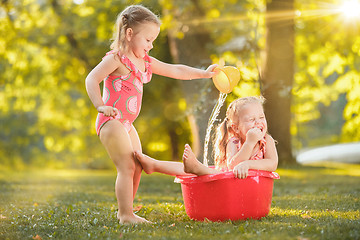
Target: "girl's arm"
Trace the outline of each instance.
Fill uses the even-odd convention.
[[[244,161],[248,160],[251,156],[251,154],[255,146],[256,145],[245,141],[243,145],[241,146],[239,151],[235,150],[235,152],[234,153],[234,148],[235,147],[231,146],[235,144],[230,142],[229,143],[228,145],[225,150],[230,152],[229,157],[227,157],[227,166],[229,169],[233,169],[235,166]],[[232,155],[231,153],[232,151]]]
[[[229,169],[233,169],[235,166],[244,161],[249,159],[250,158],[255,145],[257,142],[255,144],[248,141],[245,141],[243,145],[240,146],[240,150],[238,152],[236,144],[234,142],[230,141],[227,146],[227,156],[227,166]]]
[[[232,149],[233,153],[231,157],[227,158],[227,164],[229,169],[233,169],[235,166],[244,161],[250,159],[252,153],[254,148],[258,142],[259,141],[264,137],[266,133],[264,133],[258,128],[255,127],[251,129],[246,133],[246,138],[244,143],[240,146],[240,150],[237,152],[233,150]],[[237,144],[235,143],[230,141],[228,144]]]
[[[277,169],[278,161],[278,157],[274,139],[269,135],[267,133],[265,137],[266,141],[266,150],[265,154],[264,159],[254,160],[246,160],[242,162],[235,166],[233,170],[235,177],[242,178],[246,178],[248,174],[248,170],[251,169],[269,171],[274,171]]]
[[[203,78],[210,78],[216,73],[212,71],[218,66],[215,64],[211,65],[205,70],[200,69],[180,64],[171,64],[165,63],[156,59],[156,58],[151,57],[151,64],[152,70],[154,74],[161,75],[166,77],[184,80],[187,80]]]
[[[85,80],[85,84],[88,95],[93,104],[98,112],[104,113],[105,116],[113,116],[117,115],[117,110],[109,106],[105,106],[101,96],[100,86],[99,85],[102,80],[107,76],[116,70],[120,66],[120,61],[117,56],[110,54],[103,59],[88,75]]]
[[[270,135],[266,134],[265,141],[266,139],[266,150],[265,154],[264,159],[254,160],[249,160],[247,161],[249,165],[249,169],[263,170],[266,171],[274,171],[277,169],[278,163],[278,156],[274,140]]]

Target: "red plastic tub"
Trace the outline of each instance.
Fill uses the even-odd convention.
[[[201,176],[177,176],[174,181],[181,184],[182,192],[187,215],[192,219],[198,220],[202,221],[206,219],[213,221],[240,220],[251,219],[259,219],[268,215],[271,205],[273,189],[273,180],[280,178],[278,174],[274,172],[255,170],[249,170],[248,178],[244,179],[235,178],[232,172],[227,172]]]

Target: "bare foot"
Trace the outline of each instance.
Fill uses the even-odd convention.
[[[141,165],[144,171],[148,174],[150,174],[154,172],[154,163],[156,160],[144,154],[139,151],[135,151],[135,157],[137,158]]]
[[[149,221],[144,218],[138,216],[134,214],[131,216],[125,216],[119,217],[119,216],[117,217],[119,221],[120,224],[133,224],[144,223],[149,223],[149,224],[153,223]]]
[[[203,167],[207,168],[199,162],[196,157],[191,148],[187,143],[185,146],[185,147],[182,159],[183,159],[184,168],[184,172],[187,173],[189,173],[197,175],[203,175],[208,173],[203,173],[202,167]]]
[[[184,172],[194,174],[199,176],[201,175],[214,174],[219,173],[221,172],[215,169],[211,168],[210,168],[204,165],[200,162],[197,159],[191,148],[187,143],[185,146],[185,147],[183,155],[184,171]]]

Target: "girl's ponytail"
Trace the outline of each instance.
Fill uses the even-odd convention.
[[[231,126],[229,122],[229,119],[226,117],[223,121],[218,127],[216,133],[216,137],[214,147],[214,152],[215,166],[222,168],[222,167],[226,167],[226,150],[227,142],[229,135],[229,131]]]
[[[121,50],[124,51],[125,43],[125,38],[126,30],[128,27],[128,14],[124,13],[120,13],[117,18],[115,26],[115,30],[113,34],[113,41],[110,46],[110,49],[115,50],[113,51],[117,52]]]

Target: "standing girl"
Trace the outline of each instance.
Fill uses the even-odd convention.
[[[160,22],[157,16],[148,9],[140,5],[133,5],[128,7],[118,15],[111,49],[102,60],[89,74],[86,79],[86,89],[90,99],[98,112],[96,123],[96,131],[101,141],[117,169],[117,177],[115,185],[115,192],[118,204],[118,210],[117,217],[120,223],[137,223],[149,222],[133,213],[133,202],[140,180],[142,167],[134,157],[134,150],[141,151],[141,144],[136,130],[132,124],[139,114],[142,98],[143,84],[149,82],[153,73],[172,78],[186,80],[202,78],[209,78],[213,76],[216,65],[211,65],[207,70],[203,70],[181,65],[166,64],[148,55],[149,51],[153,48],[153,43],[160,31]],[[99,83],[104,80],[103,96],[101,97]]]
[[[186,145],[183,156],[183,163],[156,160],[140,153],[137,150],[136,155],[146,173],[159,172],[172,175],[194,174],[198,175],[215,174],[224,171],[233,171],[235,177],[242,178],[246,178],[248,174],[248,169],[253,169],[269,171],[275,171],[278,164],[278,157],[274,140],[267,132],[267,123],[263,108],[264,98],[260,97],[247,97],[237,99],[230,104],[227,110],[225,119],[219,126],[217,130],[217,136],[215,145],[215,168],[210,168],[204,165],[197,160],[189,145]]]

